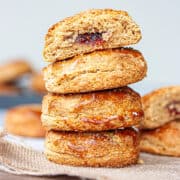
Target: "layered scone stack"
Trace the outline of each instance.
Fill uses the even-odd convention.
[[[140,29],[127,13],[123,11],[107,10],[90,10],[62,20],[50,28],[46,37],[44,52],[44,59],[49,62],[53,63],[44,69],[45,84],[49,94],[44,97],[42,107],[42,120],[43,124],[48,131],[46,138],[46,148],[45,153],[47,158],[52,161],[61,164],[80,166],[105,167],[120,167],[136,163],[139,155],[139,132],[132,126],[137,126],[143,118],[143,111],[139,94],[126,86],[141,80],[145,77],[147,69],[145,60],[140,52],[129,48],[121,48],[124,46],[137,43],[141,38]]]
[[[141,127],[143,130],[141,136],[141,144],[140,142],[141,151],[157,154],[163,155],[176,156],[180,157],[180,86],[173,86],[161,88],[150,93],[142,97],[142,101],[145,114],[145,118],[141,123]]]

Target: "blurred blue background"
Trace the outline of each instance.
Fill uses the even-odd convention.
[[[169,0],[154,0],[148,1],[140,0],[136,1],[128,0],[121,1],[117,0],[74,0],[70,1],[52,0],[31,0],[27,1],[23,0],[0,0],[0,20],[1,24],[0,33],[0,64],[15,57],[26,57],[36,69],[40,69],[48,64],[42,61],[42,51],[44,43],[44,37],[49,27],[53,24],[65,17],[70,16],[81,11],[92,8],[110,8],[126,10],[141,27],[143,38],[138,44],[133,47],[141,51],[148,63],[149,70],[148,71],[148,76],[141,82],[132,86],[142,94],[143,94],[155,88],[168,85],[176,84],[180,84],[180,60],[179,56],[180,48],[179,41],[180,43],[180,1],[176,0],[171,1]]]

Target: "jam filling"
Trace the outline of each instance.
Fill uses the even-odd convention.
[[[173,116],[180,115],[180,101],[173,101],[166,106],[171,116],[172,115]]]
[[[85,44],[97,44],[95,45],[99,44],[99,45],[103,43],[104,41],[102,37],[102,33],[97,32],[95,33],[91,33],[79,34],[76,39],[75,41],[76,43]]]

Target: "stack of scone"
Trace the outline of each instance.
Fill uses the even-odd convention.
[[[150,153],[173,156],[180,156],[180,86],[172,86],[170,87],[165,87],[154,91],[144,96],[142,99],[143,106],[145,114],[145,118],[141,123],[141,127],[143,130],[141,136],[141,141],[140,146],[142,151]]]
[[[104,10],[90,10],[65,19],[52,26],[49,30],[46,39],[44,51],[44,60],[53,63],[44,69],[45,84],[49,94],[44,97],[42,107],[42,120],[43,124],[48,131],[45,146],[46,146],[45,153],[47,158],[52,161],[61,164],[80,166],[105,167],[120,167],[136,163],[139,155],[139,135],[138,130],[132,127],[138,125],[143,118],[143,111],[139,94],[126,86],[141,80],[145,77],[147,69],[145,60],[140,52],[129,48],[121,48],[124,46],[137,43],[141,38],[141,33],[139,27],[126,12],[106,9]]]

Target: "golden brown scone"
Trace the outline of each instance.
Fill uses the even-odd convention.
[[[22,60],[15,60],[13,61],[8,63],[0,66],[0,84],[6,83],[14,81],[21,76],[32,71],[30,66],[26,61]]]
[[[19,94],[20,93],[20,89],[15,86],[16,85],[6,84],[0,84],[0,96],[14,96]]]
[[[158,154],[163,155],[175,156],[179,156],[180,158],[180,120],[176,120],[168,123],[164,125],[163,126],[153,130],[146,130],[142,131],[140,147],[142,151],[150,153]]]
[[[169,87],[165,87],[154,91],[142,97],[142,101],[143,107],[145,113],[145,117],[143,121],[141,121],[141,128],[144,129],[151,129],[159,127],[168,122],[176,119],[180,118],[180,86],[173,86]]]
[[[45,155],[49,160],[59,164],[77,166],[103,167],[121,167],[137,163],[138,158],[139,154],[139,133],[135,129],[131,128],[127,129],[112,131],[104,131],[96,133],[90,132],[79,133],[77,132],[61,132],[51,131],[47,133],[45,145]]]
[[[78,14],[74,16],[65,19],[52,26],[49,30],[46,36],[45,41],[45,45],[43,54],[45,61],[53,62],[54,61],[62,60],[81,54],[92,52],[96,50],[115,48],[135,44],[141,39],[141,34],[139,26],[134,22],[127,12],[118,10],[106,9],[92,9]]]
[[[45,86],[44,79],[43,78],[43,74],[41,73],[36,73],[32,75],[31,84],[31,86],[32,90],[38,93],[43,93],[43,94],[47,92]]]
[[[7,111],[5,123],[5,128],[7,131],[7,132],[15,135],[31,137],[42,137],[45,135],[45,131],[42,125],[40,117],[41,115],[41,106],[39,105],[32,104],[28,105],[23,105],[12,108]]]
[[[145,77],[147,70],[147,66],[145,61],[141,53],[135,50],[127,48],[121,48],[117,49],[97,51],[89,54],[83,55],[78,56],[68,60],[69,61],[62,61],[56,62],[50,65],[44,69],[44,74],[45,84],[48,91],[51,92],[64,94],[68,93],[72,93],[87,92],[107,89],[111,89],[125,86],[129,84],[134,83],[141,80]]]
[[[51,129],[55,130],[66,131],[99,131],[106,130],[115,129],[123,127],[130,127],[138,124],[144,118],[143,114],[140,95],[135,92],[131,89],[127,87],[122,87],[124,88],[113,90],[101,91],[92,93],[67,95],[57,95],[49,94],[44,97],[42,105],[42,114],[41,118],[44,126],[49,130]]]

